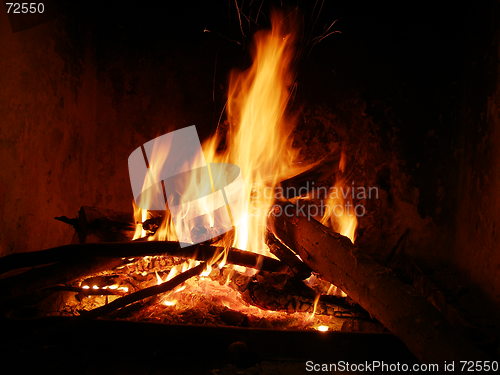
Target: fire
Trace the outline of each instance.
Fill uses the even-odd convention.
[[[353,205],[348,193],[348,185],[345,177],[343,176],[346,168],[346,157],[344,152],[342,152],[339,164],[337,178],[326,203],[326,209],[321,221],[322,224],[329,226],[335,231],[349,238],[354,244],[355,238],[355,233],[357,226],[357,218],[355,214]]]
[[[143,228],[142,223],[148,219],[148,211],[144,210],[139,207],[133,202],[134,213],[134,217],[136,224],[135,232],[133,238],[133,240],[145,237],[147,234],[145,230]]]
[[[199,199],[195,201],[189,198],[216,193],[214,186],[220,185],[218,179],[223,177],[209,163],[229,163],[240,168],[241,187],[236,203],[226,207],[233,231],[230,235],[226,235],[218,240],[218,245],[251,251],[273,257],[265,243],[268,213],[275,201],[275,190],[281,181],[288,179],[310,168],[312,164],[299,163],[299,150],[292,146],[292,133],[296,124],[296,118],[288,109],[294,77],[292,69],[295,38],[290,20],[275,12],[272,16],[272,29],[256,33],[253,46],[251,67],[243,71],[233,71],[230,76],[227,106],[227,121],[229,125],[227,133],[217,132],[202,145],[203,153],[199,156],[207,166],[209,178],[202,181],[198,175],[187,176],[179,199],[184,203],[182,210],[177,212],[167,209],[163,223],[150,240],[176,240],[180,238],[191,238],[193,229],[187,220],[181,232],[174,222],[178,215],[183,219],[193,211],[203,218],[202,228],[209,231],[215,224],[214,209],[207,200]],[[209,278],[210,272],[223,269],[227,252],[207,263],[207,268],[199,277],[198,283],[191,280],[164,296],[162,304],[177,308],[189,296],[178,293],[187,287],[191,294],[209,295],[220,300],[224,306],[257,314],[272,314],[276,312],[263,311],[242,301],[239,293]],[[338,216],[329,208],[347,203],[341,198],[327,200],[328,209],[322,221],[353,241],[357,218],[345,214]],[[144,186],[159,185],[162,165],[169,156],[169,148],[154,147]],[[161,284],[200,263],[192,260],[171,268],[166,278],[156,274],[156,283]],[[146,233],[141,224],[153,214],[134,206],[134,216],[138,224],[134,239],[145,237]],[[335,186],[341,187],[346,183],[343,179],[337,179]],[[308,319],[314,318],[319,294],[314,303],[314,311]],[[345,166],[345,158],[339,167],[343,170]],[[145,196],[141,202],[147,202],[150,197]]]
[[[275,12],[272,17],[272,26],[271,30],[257,32],[254,40],[252,65],[245,71],[232,72],[229,84],[227,108],[227,119],[230,125],[227,135],[217,133],[203,144],[203,153],[208,163],[232,163],[240,168],[242,181],[239,199],[228,209],[234,231],[231,243],[221,244],[272,256],[265,244],[265,236],[267,215],[274,201],[274,190],[281,181],[291,177],[307,169],[307,165],[297,166],[298,150],[292,146],[292,132],[296,123],[295,117],[286,111],[290,97],[290,87],[293,82],[291,65],[294,55],[294,36],[290,20]],[[194,176],[185,184],[186,188],[182,195],[187,197],[196,195],[196,191],[214,191],[213,187],[219,177],[209,165],[210,180],[200,186],[200,180]],[[187,201],[186,210],[178,215],[185,215],[189,209],[203,212],[205,219],[204,228],[212,228],[214,220],[213,208],[203,202],[194,207],[192,202]],[[147,178],[155,180],[162,163],[167,159],[169,150],[155,149]],[[167,218],[154,236],[148,239],[165,240],[176,240],[175,231],[167,209]],[[135,208],[136,222],[143,222],[147,216],[146,211]],[[145,233],[143,229],[138,227],[135,238],[143,237]],[[220,145],[226,143],[226,148],[220,152]],[[152,185],[150,180],[144,182],[144,186]],[[187,234],[193,228],[185,228]]]
[[[289,25],[283,17],[276,13],[272,17],[272,30],[258,32],[255,36],[253,50],[253,63],[247,71],[233,72],[230,77],[227,107],[227,115],[230,126],[227,136],[227,149],[222,153],[217,153],[216,149],[223,139],[218,133],[204,144],[205,155],[211,155],[212,161],[233,163],[240,166],[244,182],[244,190],[238,215],[239,219],[235,226],[234,247],[270,255],[264,241],[267,215],[274,201],[274,190],[279,182],[293,176],[307,168],[295,166],[299,150],[293,148],[291,134],[295,125],[295,118],[286,112],[290,96],[290,86],[293,81],[291,65],[294,54],[294,36]]]

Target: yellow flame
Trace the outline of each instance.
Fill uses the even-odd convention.
[[[186,286],[184,285],[174,290],[174,293],[177,293],[181,291],[185,290]]]
[[[320,296],[319,292],[318,294],[316,294],[313,305],[313,310],[309,318],[310,319],[312,319],[316,313],[318,303],[319,303]]]
[[[155,271],[156,281],[157,285],[159,285],[163,283],[163,281],[161,277],[159,275],[157,271]]]
[[[221,143],[222,135],[217,134],[203,145],[205,154],[209,160],[217,162],[229,162],[241,167],[245,190],[236,215],[240,220],[236,223],[233,246],[243,249],[270,255],[264,241],[267,215],[274,201],[274,190],[278,183],[303,171],[307,166],[296,167],[295,163],[299,152],[292,145],[292,132],[296,122],[294,117],[287,112],[287,107],[290,97],[290,86],[293,81],[291,65],[294,54],[294,37],[291,27],[281,15],[274,13],[272,17],[272,30],[258,32],[255,36],[253,50],[253,62],[248,70],[240,72],[231,72],[227,108],[228,121],[230,125],[227,136],[227,149],[219,154],[216,149]]]
[[[358,223],[353,204],[349,191],[349,186],[346,179],[343,175],[346,167],[346,160],[345,153],[342,152],[339,164],[339,172],[337,178],[333,187],[330,191],[329,196],[326,201],[326,209],[321,221],[322,224],[329,226],[335,231],[349,238],[354,244],[356,229]]]
[[[227,133],[218,132],[202,144],[204,159],[209,163],[232,163],[240,168],[244,187],[236,206],[231,205],[229,214],[235,232],[219,241],[218,245],[225,247],[230,246],[272,256],[265,244],[265,235],[268,213],[275,199],[275,189],[280,182],[308,169],[311,165],[298,163],[299,150],[292,146],[292,133],[296,124],[296,118],[287,109],[291,94],[290,89],[294,79],[291,66],[294,55],[294,26],[291,19],[274,12],[272,16],[272,29],[255,33],[251,64],[248,70],[231,72],[227,105]],[[162,303],[170,307],[182,299],[181,295],[172,296],[188,286],[190,291],[197,290],[204,291],[205,286],[212,291],[223,286],[213,283],[208,276],[212,268],[208,268],[196,282],[190,280],[167,295]],[[182,211],[174,218],[167,209],[165,219],[155,235],[148,238],[158,240],[177,240],[177,234],[173,222],[188,215],[193,208],[187,198]],[[192,175],[180,197],[199,196],[198,189],[214,191],[214,179],[217,178],[209,168],[210,181],[199,181]],[[155,148],[147,178],[153,179],[145,181],[144,186],[150,185],[161,165],[168,157],[169,150]],[[157,276],[157,283],[165,282],[198,263],[193,260],[171,268],[166,278]],[[204,225],[209,231],[214,223],[213,208],[208,206],[195,209],[204,213]],[[222,268],[226,261],[227,251],[206,263]],[[223,304],[229,306],[244,306],[235,291]],[[135,210],[136,221],[142,222],[148,218],[148,211]],[[134,239],[147,235],[141,226]],[[182,229],[183,235],[189,235],[193,229],[187,226]],[[324,216],[324,222],[337,223],[337,219]],[[347,229],[342,223],[340,233],[347,235]],[[313,315],[309,314],[313,319],[319,297],[315,299]],[[339,167],[343,170],[345,166],[345,159]],[[226,297],[227,289],[219,294]],[[350,238],[354,241],[354,228]]]
[[[165,217],[160,226],[154,235],[149,238],[152,240],[156,240],[163,241],[168,240],[173,241],[177,241],[177,235],[175,231],[175,228],[172,217],[169,210],[166,210]]]
[[[279,182],[300,173],[310,166],[305,165],[297,166],[298,150],[292,146],[292,133],[297,120],[287,112],[293,78],[291,66],[294,55],[294,34],[291,19],[274,12],[272,16],[272,29],[255,33],[251,67],[244,71],[233,71],[230,77],[227,107],[227,119],[230,125],[227,134],[217,133],[203,144],[203,154],[207,162],[236,164],[240,169],[243,180],[243,190],[238,202],[230,207],[229,213],[234,229],[233,243],[225,243],[220,246],[231,246],[272,256],[266,247],[264,239],[268,212],[274,201],[274,190]],[[148,239],[165,240],[177,240],[173,220],[181,218],[193,208],[187,198],[182,212],[178,213],[179,217],[173,219],[168,212],[163,223],[154,236]],[[154,148],[144,186],[149,186],[156,181],[162,163],[167,159],[169,150],[158,148]],[[180,197],[199,196],[198,191],[213,190],[214,178],[209,167],[210,181],[199,181],[192,175]],[[195,210],[204,212],[204,230],[209,230],[214,224],[213,207],[203,207],[203,200]],[[193,229],[188,226],[189,221],[175,220],[186,227],[182,228],[183,236],[189,236]],[[147,219],[147,213],[136,210],[136,221]],[[134,238],[143,237],[146,233],[138,228]],[[224,149],[220,150],[223,143]]]
[[[144,210],[139,207],[133,202],[134,215],[134,219],[136,224],[135,232],[133,238],[133,240],[140,238],[142,238],[146,236],[146,232],[143,228],[142,223],[147,220],[148,216],[148,211]]]

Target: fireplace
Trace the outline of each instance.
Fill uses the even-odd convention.
[[[3,118],[1,154],[4,159],[0,275],[5,362],[29,358],[59,372],[86,352],[90,358],[84,372],[162,372],[162,358],[168,358],[171,373],[299,373],[324,370],[322,364],[373,361],[418,365],[495,359],[499,353],[498,312],[500,305],[499,249],[497,244],[499,133],[496,85],[496,4],[492,3],[441,6],[421,4],[411,12],[388,4],[352,5],[323,2],[216,2],[212,4],[148,4],[113,2],[93,8],[90,3],[45,1],[42,10],[17,14],[9,7],[1,18],[3,89]],[[126,357],[112,365],[95,365],[117,356]],[[152,360],[149,366],[134,365],[144,359]]]

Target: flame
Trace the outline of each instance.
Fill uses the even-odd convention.
[[[342,152],[339,164],[337,178],[326,202],[326,209],[321,221],[322,224],[329,226],[335,231],[349,238],[354,244],[357,225],[358,223],[350,193],[349,186],[345,177],[344,176],[346,165],[346,157],[344,152]]]
[[[155,271],[156,283],[158,285],[162,284],[163,282],[162,278],[159,275],[157,271]]]
[[[158,142],[154,142],[153,145],[151,155],[148,161],[147,170],[143,184],[143,190],[147,190],[151,186],[158,186],[160,183],[162,187],[164,186],[161,180],[161,173],[163,166],[167,160],[169,154],[169,150],[159,146]],[[147,220],[149,215],[148,210],[143,209],[135,204],[135,201],[133,205],[134,211],[134,218],[136,222],[136,228],[133,239],[142,238],[146,236],[147,234],[142,225],[145,220]],[[146,194],[141,197],[141,206],[149,206],[153,200],[153,194],[151,190],[151,194]],[[166,207],[166,198],[164,194],[165,199],[164,203]],[[150,237],[149,240],[154,239]]]
[[[166,210],[165,214],[165,218],[163,219],[162,223],[158,229],[153,236],[149,237],[148,240],[153,240],[166,241],[164,240],[177,241],[177,235],[175,231],[176,230],[173,221],[172,216],[169,210]]]
[[[217,132],[203,144],[203,154],[208,163],[232,163],[240,168],[243,180],[243,190],[236,206],[231,206],[229,213],[234,231],[229,243],[223,240],[219,244],[272,256],[264,242],[267,215],[275,199],[274,189],[281,182],[307,169],[312,165],[298,165],[298,150],[292,146],[292,133],[297,119],[287,111],[290,95],[290,87],[294,79],[291,67],[294,55],[294,36],[289,20],[278,13],[272,13],[272,29],[255,33],[251,67],[243,71],[233,71],[230,77],[227,106],[227,118],[229,125],[228,133]],[[326,210],[320,222],[354,241],[357,222],[350,197],[344,194],[348,186],[344,174],[346,167],[346,157],[343,151],[338,168],[338,175],[331,194],[326,201]],[[175,214],[181,219],[193,210],[203,214],[202,230],[210,230],[214,224],[214,211],[206,199],[197,201],[196,206],[187,197],[200,196],[199,191],[214,191],[214,181],[218,178],[208,166],[210,180],[202,182],[195,176],[188,177],[181,199],[185,201],[182,211]],[[166,217],[159,229],[149,240],[175,240],[179,237],[190,237],[193,230],[188,220],[178,220],[183,223],[182,236],[176,231],[170,211],[166,209]],[[157,183],[162,164],[168,157],[168,149],[153,146],[153,153],[144,186],[150,186],[153,180]],[[148,212],[134,206],[134,214],[138,223],[134,239],[146,236],[141,224],[148,218]]]
[[[265,244],[265,236],[267,215],[275,199],[274,191],[279,182],[300,173],[310,166],[305,165],[297,166],[298,152],[292,145],[292,132],[296,123],[296,118],[287,112],[293,76],[291,66],[294,55],[294,34],[290,20],[275,12],[272,16],[272,29],[255,33],[251,67],[244,71],[233,71],[230,77],[227,107],[227,117],[229,128],[226,134],[216,133],[203,144],[203,155],[208,163],[229,163],[239,166],[243,180],[241,197],[235,205],[231,205],[229,214],[234,231],[229,243],[220,244],[272,256]],[[204,214],[203,230],[210,230],[214,222],[213,208],[205,201],[199,201],[196,208],[186,197],[185,209],[176,215],[187,215],[189,210],[195,210]],[[152,181],[156,181],[161,165],[168,157],[168,150],[155,147],[144,186],[150,186]],[[207,184],[211,185],[213,193],[214,180],[218,178],[209,166],[210,181],[201,182],[195,176],[191,176],[181,197],[199,196],[199,190],[207,191]],[[168,209],[166,218],[154,236],[148,239],[163,240],[173,240],[177,238]],[[147,218],[147,213],[136,208],[135,213],[136,220],[142,222]],[[144,230],[138,226],[133,239],[145,236]],[[193,228],[185,227],[182,231],[184,236],[190,236]],[[223,143],[226,147],[221,151]]]
[[[292,146],[292,133],[296,124],[296,117],[288,111],[294,77],[292,70],[295,37],[291,18],[275,13],[271,16],[272,28],[255,34],[251,64],[248,70],[231,72],[226,110],[228,127],[227,132],[218,131],[202,144],[203,156],[207,163],[229,163],[239,167],[243,184],[237,204],[231,206],[228,211],[233,229],[232,233],[219,239],[218,245],[225,247],[234,247],[273,257],[265,243],[265,238],[268,214],[275,200],[275,190],[279,183],[310,168],[312,164],[299,163],[299,150]],[[180,198],[184,205],[182,210],[173,214],[167,209],[163,223],[149,240],[174,240],[191,237],[193,230],[188,220],[179,220],[186,224],[179,233],[179,227],[173,225],[175,219],[187,217],[194,209],[204,221],[196,223],[209,231],[215,221],[213,208],[207,200],[198,200],[194,208],[192,197],[204,196],[198,192],[212,193],[219,177],[208,164],[209,179],[201,182],[196,175],[188,176]],[[210,273],[219,271],[225,264],[227,252],[215,256],[208,264],[207,268],[198,278],[190,280],[162,297],[163,305],[179,307],[193,295],[209,295],[220,300],[224,306],[262,316],[281,313],[270,311],[264,311],[243,301],[239,293],[226,286],[230,278],[230,273],[223,285],[210,279]],[[150,186],[154,181],[157,185],[161,165],[168,157],[169,149],[154,148],[144,186]],[[355,223],[350,230],[346,222],[353,222],[351,217],[340,218],[326,212],[322,222],[333,226],[336,230],[354,240]],[[199,263],[193,260],[171,268],[166,278],[156,274],[156,283],[160,285]],[[137,223],[142,223],[149,217],[148,212],[134,206],[134,215]],[[134,239],[146,236],[142,224],[138,224]],[[314,319],[319,296],[314,301],[314,310],[312,314],[302,314],[310,320]],[[328,200],[328,208],[337,202]],[[345,184],[343,180],[337,179],[336,184]],[[345,159],[339,167],[344,171]],[[190,293],[178,293],[187,288]]]
[[[309,319],[312,319],[316,313],[316,312],[320,297],[320,294],[316,294],[313,304],[313,310],[311,314]]]
[[[233,247],[269,255],[264,239],[266,228],[267,215],[274,201],[274,190],[279,182],[302,172],[307,166],[297,167],[298,150],[292,147],[292,134],[296,121],[287,111],[290,95],[290,87],[293,81],[291,65],[294,54],[294,36],[286,19],[275,12],[272,16],[272,30],[256,32],[253,49],[253,62],[249,69],[244,71],[233,71],[230,78],[227,107],[227,117],[230,125],[227,136],[227,149],[221,153],[216,152],[222,141],[222,135],[217,134],[203,145],[205,154],[209,160],[220,162],[229,162],[240,166],[244,182],[244,191],[237,216],[240,220],[236,223]]]
[[[148,218],[148,211],[144,210],[139,207],[133,202],[134,215],[134,219],[136,224],[135,232],[133,238],[133,240],[145,237],[147,234],[143,227],[142,223]]]

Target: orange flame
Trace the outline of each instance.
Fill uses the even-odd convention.
[[[322,224],[329,226],[335,231],[349,238],[354,244],[356,230],[358,221],[354,209],[352,200],[349,193],[349,188],[346,179],[343,175],[346,167],[346,160],[345,153],[343,151],[339,163],[339,172],[334,185],[326,202],[326,209],[321,221]]]
[[[232,72],[228,89],[227,118],[230,126],[227,134],[217,133],[203,144],[203,152],[207,162],[236,164],[240,169],[244,187],[240,199],[230,207],[230,215],[234,229],[234,239],[230,245],[238,248],[272,256],[265,244],[265,236],[267,215],[274,201],[274,191],[278,183],[307,169],[308,165],[296,166],[298,150],[293,148],[291,135],[296,122],[294,117],[287,113],[287,108],[290,97],[290,87],[293,81],[291,66],[294,55],[294,37],[290,20],[275,12],[272,16],[272,29],[255,33],[252,65],[245,71]],[[167,212],[167,219],[151,239],[176,239],[174,228]],[[200,186],[200,182],[192,178],[183,194],[188,196],[200,189],[207,190],[207,186]],[[213,212],[210,207],[206,207],[207,229],[213,224]],[[156,150],[160,162],[166,159],[165,155],[169,150]],[[222,151],[218,151],[225,138],[227,147]],[[144,214],[136,211],[136,219],[143,218]],[[211,171],[211,181],[212,187],[216,178]],[[186,228],[187,232],[193,228]]]
[[[145,237],[147,234],[143,227],[142,223],[147,220],[148,216],[148,211],[144,210],[139,207],[133,202],[134,215],[134,219],[136,224],[135,233],[134,232],[133,240]]]
[[[264,240],[267,216],[274,200],[274,190],[278,183],[305,170],[307,166],[298,167],[294,165],[299,151],[293,147],[291,134],[295,125],[295,118],[287,113],[287,107],[290,97],[290,86],[293,81],[291,67],[294,51],[294,37],[291,27],[281,15],[274,13],[272,17],[272,29],[268,31],[261,31],[255,34],[253,53],[253,63],[247,71],[231,73],[227,107],[228,119],[230,126],[227,136],[227,149],[222,153],[217,153],[216,148],[222,141],[218,134],[204,144],[205,156],[213,161],[234,163],[241,168],[245,189],[239,208],[239,221],[235,227],[234,247],[270,255]]]
[[[207,162],[218,163],[231,163],[240,167],[243,180],[243,190],[241,198],[236,205],[232,205],[229,213],[234,229],[234,238],[231,244],[222,244],[271,256],[264,241],[267,215],[275,199],[274,190],[279,183],[309,168],[311,165],[297,166],[298,150],[292,146],[292,132],[296,123],[296,118],[287,112],[290,95],[290,87],[293,82],[291,65],[294,55],[294,37],[290,20],[277,13],[272,13],[272,30],[262,31],[255,34],[253,50],[253,61],[249,69],[242,71],[233,71],[230,78],[227,107],[227,118],[230,125],[227,134],[217,133],[203,144],[203,152]],[[339,165],[339,176],[332,191],[341,192],[331,195],[326,202],[327,208],[321,222],[354,241],[357,221],[352,209],[345,209],[352,202],[341,193],[346,185],[346,180],[342,176],[347,163],[343,152]],[[177,236],[171,215],[167,209],[165,220],[154,236],[148,239],[165,240],[176,240]],[[198,191],[213,191],[214,180],[218,177],[211,174],[210,181],[201,183],[193,176],[186,186],[185,196],[196,196]],[[149,173],[146,177],[154,180],[168,154],[169,150],[155,148]],[[214,220],[212,207],[196,207],[204,213],[206,227],[210,228]],[[148,216],[147,211],[134,208],[136,222],[143,222]],[[133,239],[145,236],[145,232],[139,224]],[[190,202],[186,202],[186,211],[193,208]],[[227,146],[220,152],[220,146],[223,142]],[[183,229],[188,232],[193,229],[187,227]],[[145,186],[151,182],[145,180]]]
[[[294,38],[292,21],[275,12],[271,17],[272,29],[255,33],[251,67],[244,71],[232,72],[229,84],[227,108],[227,119],[229,126],[227,134],[217,133],[203,144],[203,154],[207,163],[230,163],[240,167],[243,190],[237,204],[230,207],[229,212],[235,236],[227,236],[218,242],[222,246],[230,246],[272,256],[265,243],[265,236],[268,214],[275,200],[275,189],[279,183],[308,169],[311,165],[297,165],[299,150],[292,146],[292,135],[297,119],[287,111],[291,93],[290,89],[294,78],[291,67],[294,54]],[[210,279],[211,266],[215,264],[220,268],[224,266],[227,252],[212,260],[196,283],[192,279],[163,297],[163,305],[175,308],[189,300],[188,293],[178,293],[187,287],[191,293],[206,294],[219,299],[225,307],[258,314],[281,314],[276,312],[262,310],[243,301],[239,292]],[[339,199],[328,199],[326,212],[322,222],[354,241],[356,218],[348,215],[335,215],[331,208],[347,202],[341,195]],[[210,180],[202,182],[191,176],[181,195],[192,196],[202,196],[196,192],[213,192],[217,177],[209,167]],[[171,213],[168,209],[162,225],[150,239],[163,240],[178,240]],[[199,263],[192,260],[172,268],[166,278],[156,274],[156,283],[161,284]],[[160,164],[167,159],[169,150],[154,148],[156,162],[150,166],[150,177],[155,181],[156,172],[161,169]],[[206,229],[214,223],[213,207],[204,207],[201,201],[202,206],[194,209],[204,213]],[[136,221],[141,223],[148,218],[148,212],[135,207],[134,212]],[[139,224],[134,238],[145,237],[145,232]],[[313,314],[307,314],[308,321],[314,319],[319,296],[315,300]],[[345,186],[345,180],[338,178],[334,187]],[[345,156],[339,165],[341,172],[345,170]],[[190,209],[190,200],[186,199],[186,211]],[[318,330],[326,330],[329,326],[319,326]],[[145,181],[145,186],[149,186],[152,181]],[[185,228],[187,234],[193,229]]]

